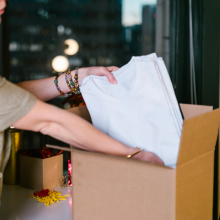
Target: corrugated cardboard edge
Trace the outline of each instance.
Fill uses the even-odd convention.
[[[64,147],[60,146],[52,145],[47,144],[46,147],[51,148],[62,150],[66,151],[70,151],[71,153],[72,149],[68,147]]]

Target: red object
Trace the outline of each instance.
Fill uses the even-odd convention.
[[[66,103],[69,103],[72,109],[74,107],[82,106],[86,105],[84,100],[81,94],[73,94],[73,95],[64,100],[62,103],[63,107]]]
[[[56,154],[55,155],[54,150],[46,147],[41,148],[29,150],[23,150],[19,152],[21,152],[23,156],[27,156],[39,158],[43,159],[58,155],[62,153],[64,151],[61,151]]]
[[[49,196],[49,189],[43,189],[40,191],[35,191],[34,194],[35,196],[44,197]]]
[[[71,179],[72,173],[72,168],[71,163],[69,158],[68,163],[68,176],[69,174],[68,183],[71,187],[72,185]]]

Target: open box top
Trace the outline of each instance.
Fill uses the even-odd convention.
[[[178,158],[177,167],[179,167],[188,162],[192,160],[209,152],[214,151],[216,143],[218,133],[218,129],[220,120],[220,111],[219,109],[212,111],[212,107],[208,106],[190,105],[184,104],[180,104],[185,119],[183,125],[181,140]]]
[[[214,151],[216,143],[220,118],[220,109],[212,111],[212,107],[182,104],[180,105],[185,119],[183,127],[177,167],[176,169],[147,163],[133,159],[129,160],[125,158],[112,156],[99,153],[89,152],[73,148],[62,149],[71,151],[73,191],[73,219],[76,220],[80,219],[91,220],[103,219],[107,220],[116,219],[124,220],[145,219],[157,220],[159,219],[180,220],[211,219],[212,213],[213,188]],[[90,116],[87,108],[84,106],[68,110],[91,122]]]
[[[181,109],[185,120],[183,126],[180,146],[178,158],[177,167],[181,166],[186,163],[193,159],[198,157],[211,151],[214,151],[217,138],[218,129],[220,120],[220,109],[214,110],[212,106],[193,105],[187,104],[180,104]],[[74,108],[67,110],[73,113],[78,115],[91,123],[91,118],[86,106],[81,107]]]

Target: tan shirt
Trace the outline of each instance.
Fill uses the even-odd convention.
[[[0,77],[0,198],[1,196],[3,177],[3,173],[8,160],[10,155],[11,146],[11,142],[9,134],[9,132],[5,132],[6,129],[14,123],[16,122],[24,116],[32,109],[36,102],[36,98],[28,92],[4,79]]]

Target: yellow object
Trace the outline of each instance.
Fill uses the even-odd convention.
[[[61,200],[66,200],[66,197],[69,196],[70,196],[70,194],[61,196],[61,193],[60,192],[52,191],[54,190],[50,191],[49,192],[49,196],[42,197],[36,196],[33,194],[29,195],[29,198],[34,197],[32,198],[36,199],[40,202],[44,203],[46,207],[47,206],[48,206],[53,203],[58,202]]]
[[[10,157],[5,169],[4,173],[4,177],[3,180],[4,184],[14,185],[19,184],[20,180],[20,174],[19,169],[20,165],[19,162],[20,156],[17,152],[17,151],[22,149],[23,143],[23,131],[11,128],[9,131],[11,135],[11,148]]]

